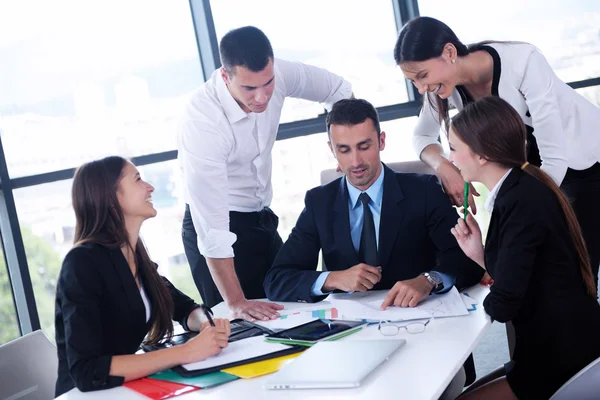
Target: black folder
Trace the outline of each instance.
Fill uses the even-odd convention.
[[[198,370],[188,370],[179,365],[171,369],[184,377],[192,377],[206,374],[228,368],[279,357],[300,352],[306,350],[306,346],[289,346],[289,348],[252,358]],[[234,342],[239,340],[262,335],[273,334],[274,332],[267,328],[242,319],[230,320],[231,332],[229,342]],[[176,335],[169,341],[154,346],[146,345],[141,346],[143,351],[147,352],[182,344],[196,336],[199,332],[184,332],[184,333]]]

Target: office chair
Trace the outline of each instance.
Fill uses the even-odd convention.
[[[57,377],[58,361],[56,348],[40,329],[0,346],[0,399],[39,400],[45,400],[54,398]]]
[[[570,400],[574,399],[581,400],[589,400],[598,399],[598,394],[600,391],[600,357],[584,368],[563,385],[551,398],[550,400]]]
[[[413,161],[386,163],[387,166],[394,171],[399,172],[417,173],[424,174],[434,174],[433,169],[423,162],[419,160],[415,160]],[[321,185],[326,184],[343,175],[341,172],[336,172],[336,169],[328,169],[321,172]]]

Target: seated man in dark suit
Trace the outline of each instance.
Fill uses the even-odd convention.
[[[393,306],[414,307],[431,293],[445,292],[455,285],[460,288],[477,284],[483,275],[483,270],[462,252],[449,230],[456,224],[457,213],[442,190],[436,176],[407,173],[396,173],[381,163],[379,153],[385,148],[385,132],[381,132],[376,109],[365,100],[350,99],[337,102],[327,117],[329,145],[345,176],[325,185],[309,190],[305,198],[305,207],[289,237],[277,256],[264,281],[265,290],[269,300],[315,302],[324,299],[328,293],[337,290],[349,292],[383,289],[391,289],[381,307]],[[319,250],[322,250],[327,272],[317,272]]]

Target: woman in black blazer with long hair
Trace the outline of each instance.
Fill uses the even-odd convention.
[[[493,320],[501,322],[512,321],[516,332],[516,344],[512,361],[505,366],[506,376],[487,383],[464,395],[460,399],[547,399],[570,378],[600,355],[600,307],[596,299],[596,289],[585,245],[578,222],[567,198],[549,175],[526,161],[526,129],[518,113],[505,101],[497,97],[487,97],[466,106],[451,122],[449,136],[451,161],[457,166],[465,182],[482,182],[490,191],[485,207],[492,213],[484,249],[479,225],[470,213],[465,221],[461,218],[452,231],[463,251],[490,274],[494,281],[483,307]]]
[[[179,291],[165,278],[158,274],[156,264],[152,262],[139,236],[140,228],[144,221],[156,215],[151,196],[154,188],[142,180],[135,166],[121,157],[109,157],[85,164],[76,171],[73,182],[72,201],[76,217],[74,248],[66,255],[59,275],[56,294],[55,326],[59,364],[56,397],[76,387],[83,391],[106,389],[181,364],[198,361],[218,353],[227,345],[230,329],[229,320],[215,319],[215,327],[209,326],[202,310],[193,300]],[[174,333],[172,320],[177,320],[187,329],[201,333],[183,345],[144,354],[135,354],[141,343],[155,344]]]

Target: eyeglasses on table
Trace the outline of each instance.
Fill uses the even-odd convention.
[[[398,334],[401,329],[406,329],[407,332],[411,334],[417,334],[421,333],[425,331],[428,324],[431,322],[432,318],[431,318],[425,322],[413,322],[403,325],[389,321],[380,321],[378,325],[378,329],[381,334],[385,336],[393,336]]]

